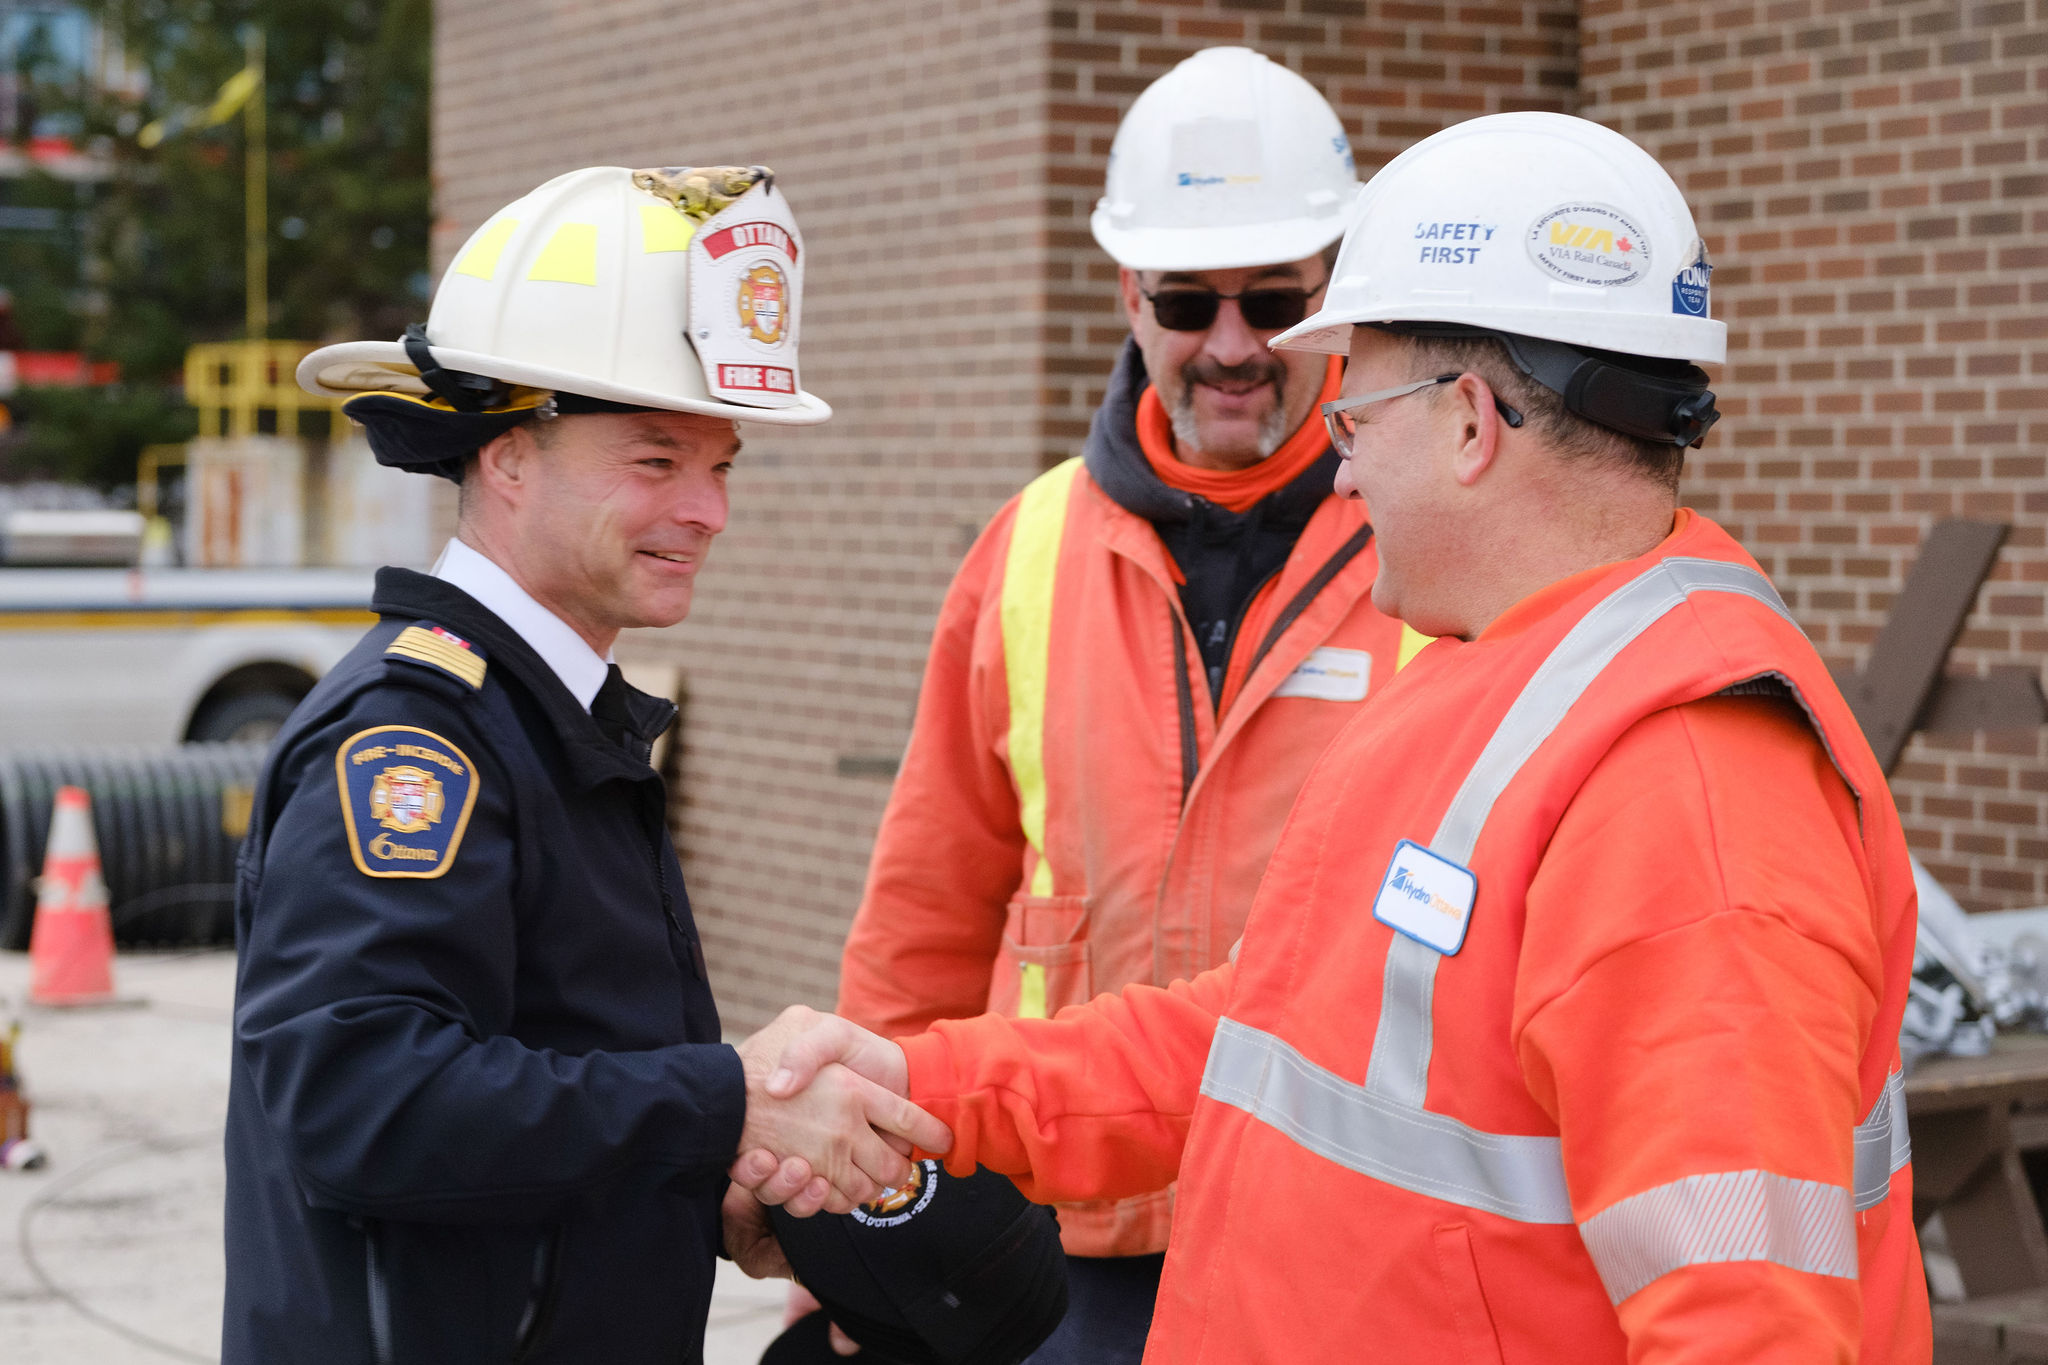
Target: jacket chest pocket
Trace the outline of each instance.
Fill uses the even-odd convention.
[[[1085,1002],[1093,996],[1089,952],[1089,897],[1072,895],[1047,896],[1019,895],[1008,904],[1003,938],[990,991],[990,1010],[1023,1018],[1047,1018],[1066,1006]]]

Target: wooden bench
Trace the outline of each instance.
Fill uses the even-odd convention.
[[[1905,1082],[1909,1131],[1913,1146],[1914,1216],[1917,1226],[1939,1211],[1968,1301],[1935,1305],[1936,1365],[2005,1365],[2009,1362],[2048,1362],[2048,1231],[2029,1165],[2048,1175],[2048,1035],[1999,1035],[1986,1057],[1939,1057],[1922,1062]]]

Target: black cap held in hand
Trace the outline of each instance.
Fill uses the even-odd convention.
[[[1058,1325],[1067,1307],[1065,1261],[1053,1212],[1025,1200],[1008,1178],[983,1169],[964,1179],[951,1176],[935,1160],[917,1162],[911,1183],[848,1215],[795,1218],[776,1207],[769,1210],[775,1233],[799,1281],[823,1306],[825,1315],[863,1348],[863,1357],[883,1365],[1019,1365]],[[771,1346],[762,1365],[798,1365],[809,1360],[838,1361],[838,1356],[815,1354],[814,1343],[824,1342],[822,1328],[806,1318]]]

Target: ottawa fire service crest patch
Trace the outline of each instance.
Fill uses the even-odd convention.
[[[411,765],[397,765],[383,769],[373,780],[370,796],[371,816],[386,828],[399,833],[417,833],[427,830],[440,821],[444,807],[443,783],[425,770]]]
[[[335,760],[343,815],[353,860],[363,875],[384,878],[439,878],[453,864],[479,790],[476,772],[465,754],[449,741],[428,731],[407,726],[384,726],[358,732],[342,745]]]
[[[879,1198],[854,1209],[849,1216],[865,1226],[880,1228],[895,1227],[908,1222],[930,1206],[937,1189],[937,1161],[928,1159],[913,1164],[911,1176],[903,1185],[885,1190]]]
[[[740,325],[754,340],[766,345],[777,345],[784,339],[788,281],[781,270],[772,263],[762,263],[747,271],[740,281],[736,303]]]

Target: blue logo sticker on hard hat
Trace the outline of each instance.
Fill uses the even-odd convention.
[[[1708,261],[1703,241],[1696,241],[1693,261],[1680,269],[1672,283],[1672,313],[1704,319],[1709,314],[1709,288],[1712,266]]]
[[[342,744],[335,761],[342,808],[352,859],[364,875],[383,878],[438,878],[452,866],[478,793],[475,769],[461,749],[434,733],[409,726],[382,726],[359,732]]]
[[[1644,278],[1651,264],[1652,250],[1649,238],[1633,220],[1611,206],[1589,203],[1559,205],[1536,219],[1525,240],[1531,259],[1546,272],[1567,283],[1593,287],[1627,286]]]
[[[1243,187],[1259,184],[1263,176],[1263,155],[1259,124],[1255,121],[1207,118],[1173,125],[1169,160],[1173,185],[1183,188]]]
[[[931,1204],[938,1186],[938,1162],[928,1159],[913,1164],[912,1174],[904,1185],[884,1190],[881,1196],[852,1210],[851,1217],[865,1226],[887,1228],[899,1226],[910,1221]]]

